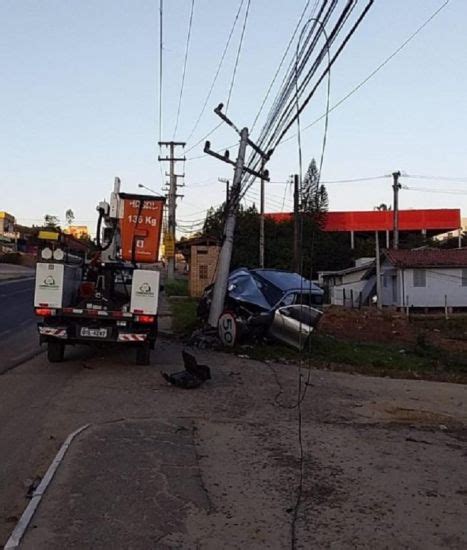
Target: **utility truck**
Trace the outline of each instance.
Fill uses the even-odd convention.
[[[103,201],[97,206],[98,216],[95,250],[76,251],[62,234],[52,231],[40,232],[34,302],[35,312],[42,319],[38,324],[40,342],[47,345],[48,361],[59,362],[64,359],[66,346],[76,344],[119,344],[136,348],[136,364],[149,364],[151,351],[156,343],[158,323],[158,301],[160,285],[160,272],[154,267],[158,259],[165,198],[120,192],[120,179],[116,178],[109,202]]]

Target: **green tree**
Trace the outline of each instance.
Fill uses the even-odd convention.
[[[60,221],[58,217],[54,215],[46,214],[44,217],[44,225],[49,228],[58,228]]]
[[[70,226],[73,222],[75,218],[75,217],[74,213],[72,209],[67,209],[65,213],[65,216],[67,224]]]
[[[307,170],[304,178],[301,192],[302,194],[301,200],[302,206],[302,210],[307,216],[311,216],[320,227],[325,223],[325,214],[328,210],[329,206],[329,200],[327,191],[324,185],[320,184],[320,175],[314,158],[312,158]]]

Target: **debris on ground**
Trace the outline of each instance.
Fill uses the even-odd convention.
[[[210,368],[206,365],[199,364],[194,356],[183,349],[182,354],[185,370],[170,374],[162,372],[162,375],[166,381],[175,386],[185,389],[193,389],[198,387],[207,380],[211,379],[211,375]]]

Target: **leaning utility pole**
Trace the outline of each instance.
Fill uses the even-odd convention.
[[[297,173],[293,177],[294,186],[293,201],[293,212],[294,230],[293,253],[293,270],[298,273],[302,272],[301,271],[300,260],[300,211],[299,213],[300,205],[300,200],[299,177]]]
[[[175,147],[185,147],[185,142],[164,142],[160,141],[159,144],[160,147],[164,146],[169,148],[169,155],[164,157],[159,156],[158,161],[169,161],[169,184],[167,196],[168,212],[168,230],[164,239],[165,253],[168,259],[168,279],[173,281],[175,274],[175,253],[176,231],[176,199],[181,195],[177,195],[178,182],[178,177],[183,177],[184,175],[175,173],[175,163],[179,161],[186,161],[185,157],[175,157]]]
[[[401,171],[397,171],[392,174],[393,178],[393,189],[394,193],[393,206],[393,248],[398,250],[399,244],[399,216],[398,197],[399,191],[402,187],[398,180],[401,175]]]
[[[259,267],[264,268],[264,178],[261,178],[260,196],[259,203]],[[261,173],[265,172],[264,171],[264,163],[265,165],[264,158],[261,162]]]
[[[267,172],[257,172],[245,166],[245,157],[247,146],[250,146],[266,160],[270,157],[261,151],[249,138],[249,133],[246,127],[240,130],[233,123],[222,111],[223,105],[221,104],[213,110],[219,117],[236,131],[240,137],[238,154],[236,161],[230,160],[228,150],[223,156],[211,150],[209,141],[205,142],[204,152],[234,166],[234,173],[229,200],[226,210],[223,239],[210,308],[208,322],[211,327],[217,327],[218,320],[223,311],[232,254],[237,211],[241,197],[242,185],[242,179],[245,173],[269,180]]]

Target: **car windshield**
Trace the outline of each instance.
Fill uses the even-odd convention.
[[[274,307],[281,299],[283,295],[283,291],[275,285],[269,281],[258,275],[254,272],[253,276],[257,283],[258,287],[263,295],[267,301],[270,307]]]

